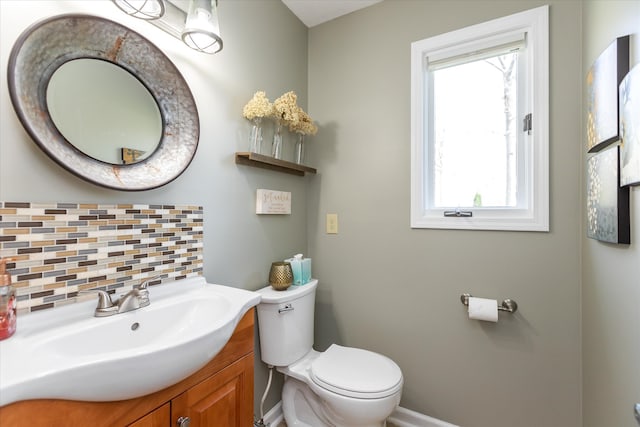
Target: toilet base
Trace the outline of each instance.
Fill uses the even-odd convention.
[[[303,383],[290,377],[285,377],[285,383],[283,387],[282,398],[282,408],[284,417],[288,427],[329,427],[333,425],[324,415],[322,408],[313,392]]]
[[[372,423],[368,422],[353,424],[344,424],[334,421],[341,418],[335,414],[332,414],[330,409],[327,405],[322,403],[318,396],[304,383],[286,375],[282,395],[282,408],[285,421],[288,427],[386,427],[386,420]]]

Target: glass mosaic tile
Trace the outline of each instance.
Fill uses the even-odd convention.
[[[160,274],[163,280],[176,280],[201,275],[203,268],[203,208],[198,206],[123,204],[39,203],[0,201],[0,256],[17,258],[7,264],[18,294],[18,311],[22,314],[77,302],[79,290],[98,288],[120,293],[126,292],[147,278]],[[83,295],[82,300],[89,298]]]

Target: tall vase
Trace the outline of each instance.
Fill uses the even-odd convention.
[[[276,123],[276,127],[273,138],[272,149],[271,153],[272,157],[278,159],[282,159],[282,135],[281,131],[282,125],[281,121],[278,120]]]
[[[257,117],[252,120],[252,125],[249,136],[249,148],[250,152],[259,153],[261,152],[261,148],[263,139],[262,126],[262,117]]]
[[[298,133],[298,139],[296,140],[294,154],[294,159],[295,163],[299,164],[303,164],[304,162],[304,139],[305,135],[301,133]]]

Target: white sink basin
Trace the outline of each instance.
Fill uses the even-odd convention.
[[[111,401],[128,399],[145,395],[175,384],[201,368],[224,347],[243,315],[261,301],[258,293],[220,285],[207,284],[204,278],[190,278],[149,288],[151,305],[140,309],[103,318],[92,317],[97,301],[89,301],[29,314],[18,318],[17,331],[13,337],[0,342],[0,406],[21,400],[44,398],[89,401]]]

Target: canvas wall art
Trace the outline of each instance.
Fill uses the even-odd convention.
[[[619,187],[619,146],[616,145],[599,152],[588,159],[587,168],[587,237],[611,243],[630,244],[630,224],[629,187]]]
[[[619,139],[618,96],[618,87],[622,80],[629,70],[629,35],[617,39],[602,52],[587,73],[588,102],[587,123],[587,148],[589,152],[596,152]]]
[[[621,185],[636,185],[640,184],[640,63],[629,72],[620,85],[619,92],[620,130],[621,150],[620,169]]]

